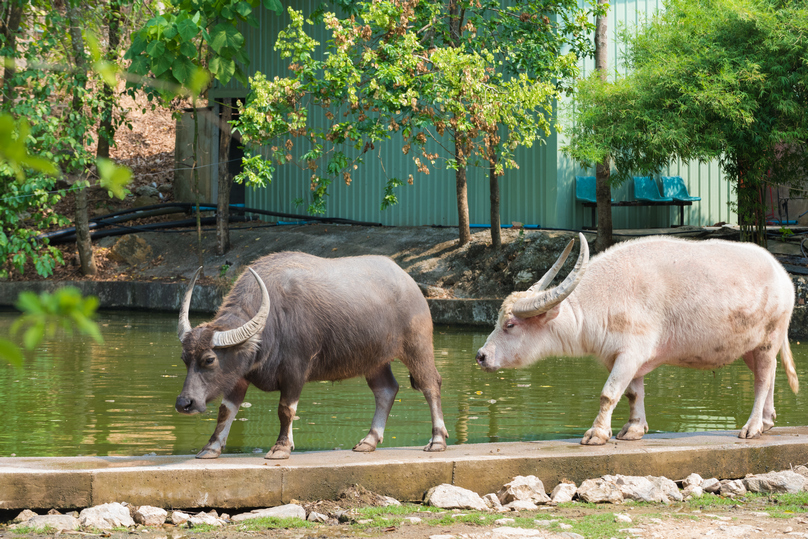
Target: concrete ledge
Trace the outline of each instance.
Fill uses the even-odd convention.
[[[805,463],[808,452],[808,427],[776,428],[759,439],[739,440],[736,431],[676,434],[652,434],[637,442],[611,441],[603,447],[582,446],[575,440],[463,445],[451,446],[445,453],[425,453],[419,448],[382,449],[370,454],[336,451],[296,453],[286,462],[269,461],[255,455],[226,455],[214,461],[196,460],[191,456],[44,458],[0,458],[0,509],[81,508],[114,501],[178,508],[247,508],[273,506],[298,500],[335,499],[343,489],[355,484],[404,501],[420,501],[427,489],[442,483],[452,483],[482,494],[493,492],[517,475],[537,475],[548,492],[563,479],[580,484],[583,480],[609,474],[664,476],[677,481],[694,472],[706,477],[741,478],[748,474],[782,470]]]

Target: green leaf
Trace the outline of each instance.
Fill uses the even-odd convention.
[[[222,18],[229,20],[231,20],[234,18],[234,14],[230,7],[225,5],[220,9],[219,14]]]
[[[132,171],[127,167],[120,166],[110,159],[101,158],[97,160],[97,165],[100,177],[100,184],[105,188],[113,195],[122,200],[127,194],[126,186],[130,183],[132,177]]]
[[[166,51],[166,47],[164,42],[160,41],[151,41],[146,47],[146,52],[150,57],[154,58],[158,58],[162,56]]]
[[[178,57],[171,66],[172,73],[179,83],[184,85],[189,77],[194,66],[192,62],[187,57]]]
[[[199,32],[199,28],[197,24],[190,19],[183,19],[177,23],[177,28],[182,42],[188,42],[195,38]],[[187,56],[193,56],[192,54]]]
[[[151,68],[152,72],[156,77],[160,77],[167,71],[171,68],[175,59],[174,55],[170,53],[165,53],[155,62],[153,63]]]
[[[276,15],[280,16],[283,12],[283,6],[279,0],[264,0],[264,4],[267,9],[274,11]]]
[[[219,23],[211,33],[210,47],[217,53],[221,53],[222,49],[226,47],[236,49],[241,47],[244,42],[244,37],[233,25],[225,23]]]
[[[221,57],[217,57],[210,60],[209,67],[211,72],[217,80],[223,84],[227,84],[234,74],[236,65],[232,59],[226,59]]]
[[[198,96],[209,85],[211,78],[210,73],[206,70],[195,65],[187,82],[185,86],[193,96]]]
[[[5,339],[0,339],[0,359],[18,368],[22,366],[23,358],[22,353],[18,347],[13,343]]]
[[[40,320],[26,330],[23,336],[23,341],[25,349],[32,350],[37,347],[44,337],[45,331],[45,322]]]
[[[253,11],[252,6],[246,2],[242,0],[242,1],[238,2],[235,7],[235,11],[243,18],[247,18]]]

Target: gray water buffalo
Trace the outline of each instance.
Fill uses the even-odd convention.
[[[280,436],[265,458],[286,459],[294,448],[292,424],[304,383],[311,381],[334,381],[364,376],[375,397],[376,406],[369,433],[354,447],[354,451],[371,452],[383,439],[385,425],[399,387],[390,368],[396,357],[408,368],[413,388],[422,391],[431,410],[432,437],[425,451],[444,451],[448,435],[443,422],[440,396],[441,378],[434,364],[431,315],[426,300],[413,280],[389,258],[374,256],[325,259],[301,253],[286,252],[265,256],[254,263],[236,282],[213,320],[192,329],[187,315],[198,271],[188,286],[180,312],[178,331],[187,375],[175,409],[184,415],[204,412],[208,403],[222,395],[215,432],[196,458],[217,458],[225,445],[229,430],[250,384],[264,391],[280,391]]]
[[[591,429],[586,432],[581,444],[602,445],[612,436],[611,417],[618,400],[625,393],[629,403],[629,419],[617,436],[621,440],[639,440],[648,430],[644,408],[644,376],[662,364],[712,370],[725,366],[742,357],[754,375],[755,398],[752,412],[738,437],[754,439],[774,425],[773,391],[778,350],[792,390],[798,392],[798,382],[787,335],[795,297],[793,283],[784,269],[767,250],[752,244],[713,240],[701,242],[655,237],[623,242],[592,258],[590,263],[587,241],[580,233],[581,249],[575,268],[559,286],[546,289],[572,250],[572,240],[553,267],[527,291],[513,293],[503,301],[496,326],[475,358],[485,371],[524,366],[549,356],[594,356],[611,372],[600,396],[600,410]]]

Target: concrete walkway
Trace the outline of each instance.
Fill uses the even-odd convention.
[[[608,474],[664,476],[677,481],[694,472],[706,478],[742,478],[747,474],[784,470],[808,462],[808,427],[776,428],[759,439],[739,440],[736,431],[677,434],[652,434],[637,442],[610,441],[606,446],[580,446],[577,440],[457,445],[442,453],[425,453],[419,448],[382,449],[370,454],[336,451],[295,453],[286,461],[265,460],[259,455],[226,455],[216,460],[197,460],[190,456],[37,458],[0,458],[0,509],[82,508],[114,501],[171,508],[247,508],[276,506],[296,500],[335,499],[343,489],[357,483],[372,491],[406,501],[421,501],[427,489],[446,482],[476,491],[481,495],[496,491],[516,475],[537,475],[548,492],[564,479],[580,484],[583,480]]]

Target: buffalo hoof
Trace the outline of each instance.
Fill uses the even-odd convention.
[[[289,459],[291,454],[291,448],[274,448],[269,452],[265,455],[265,459],[280,460]]]
[[[207,448],[200,451],[196,456],[197,459],[214,459],[219,457],[222,451],[218,450],[208,449]]]
[[[630,422],[625,424],[619,433],[616,437],[618,439],[628,441],[640,440],[648,430],[647,424],[634,423]]]
[[[447,446],[445,440],[439,440],[435,441],[431,441],[428,445],[424,447],[424,451],[429,452],[441,452],[446,450]]]
[[[746,439],[760,438],[762,433],[760,429],[752,429],[745,426],[739,434],[739,438]]]
[[[376,447],[375,445],[365,440],[361,440],[357,445],[353,447],[353,451],[358,452],[371,452],[375,451]]]
[[[611,436],[611,430],[607,431],[602,429],[590,428],[585,434],[581,442],[582,445],[605,445]]]

